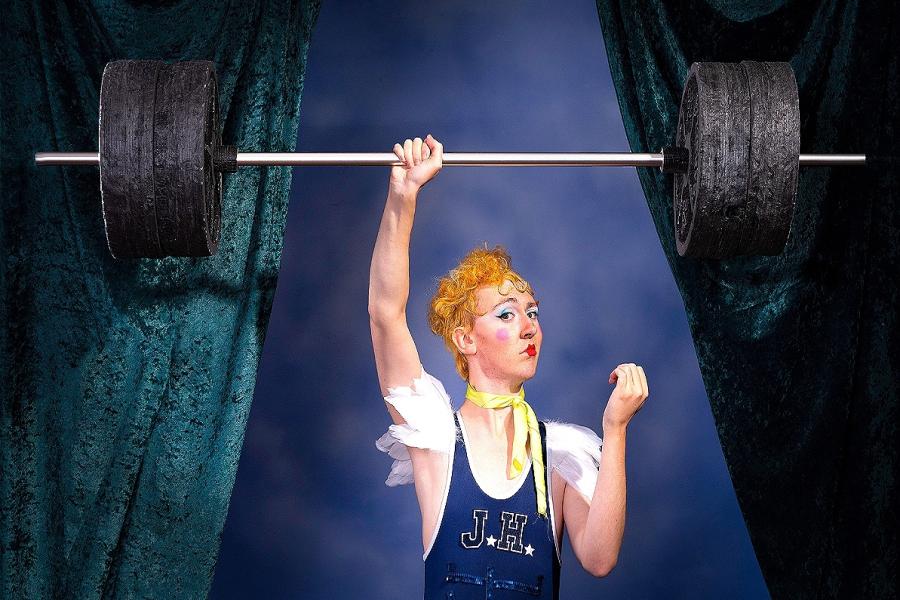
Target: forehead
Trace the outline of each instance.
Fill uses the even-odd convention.
[[[535,304],[535,300],[531,294],[527,292],[519,292],[510,280],[506,280],[498,286],[496,285],[485,286],[476,290],[476,296],[479,312],[484,313],[493,309],[497,304],[514,298],[522,307],[526,307],[530,304]]]

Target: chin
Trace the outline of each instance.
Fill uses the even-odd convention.
[[[533,378],[536,374],[537,368],[536,363],[532,368],[528,369],[523,373],[522,374],[523,380],[527,380]]]

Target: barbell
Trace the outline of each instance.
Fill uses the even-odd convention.
[[[742,62],[738,63],[700,62],[691,65],[682,95],[675,144],[656,153],[444,153],[444,166],[618,166],[655,167],[674,175],[674,224],[677,250],[681,256],[723,258],[745,255],[773,255],[782,252],[789,234],[793,215],[799,166],[865,165],[865,154],[800,154],[799,96],[795,76],[788,62]],[[99,165],[102,209],[108,246],[113,257],[212,256],[218,249],[221,226],[222,174],[244,166],[393,166],[402,164],[393,153],[250,153],[222,144],[218,122],[217,81],[213,63],[208,61],[119,60],[108,63],[103,71],[100,94],[98,152],[36,152],[37,165]]]

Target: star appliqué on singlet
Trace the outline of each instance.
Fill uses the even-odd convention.
[[[526,556],[533,556],[533,552],[536,549],[529,544],[525,547]]]
[[[491,546],[496,547],[495,544],[497,540],[492,535],[485,539],[490,547]]]

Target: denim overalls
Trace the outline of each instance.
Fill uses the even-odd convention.
[[[551,502],[549,468],[545,468],[546,488],[548,492],[548,516],[543,518],[538,514],[533,472],[529,470],[521,486],[510,498],[500,500],[487,495],[476,482],[470,468],[465,441],[456,438],[449,492],[437,535],[425,561],[425,600],[479,600],[488,599],[499,600],[558,599],[560,563],[556,552],[549,512]],[[543,422],[539,424],[544,461],[546,466],[546,430]],[[457,429],[460,420],[454,412]]]

